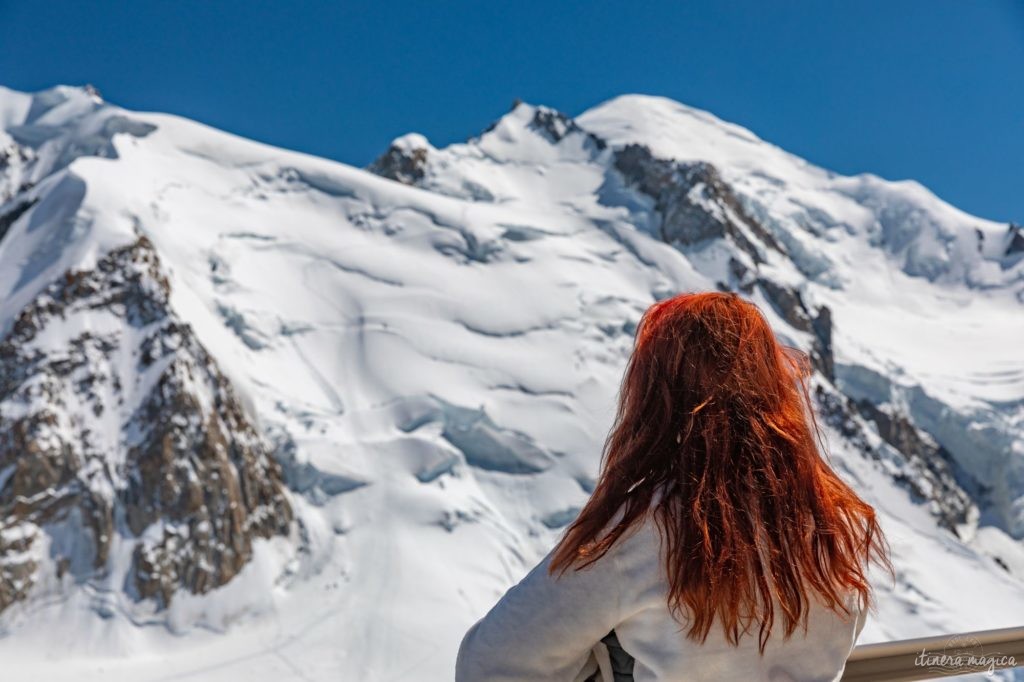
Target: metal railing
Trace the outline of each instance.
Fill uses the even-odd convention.
[[[1024,627],[1009,628],[862,645],[856,647],[849,658],[842,678],[843,682],[907,682],[1024,666]]]

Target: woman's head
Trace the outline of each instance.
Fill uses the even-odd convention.
[[[615,424],[606,441],[602,473],[594,493],[557,548],[551,570],[585,567],[603,555],[624,532],[651,512],[660,529],[670,588],[669,606],[689,623],[688,635],[702,641],[717,618],[732,643],[756,627],[762,651],[778,615],[787,637],[806,619],[810,591],[836,612],[845,612],[849,593],[856,592],[866,606],[870,591],[864,572],[871,557],[888,563],[873,509],[836,476],[818,450],[818,433],[806,382],[811,370],[805,354],[780,344],[758,308],[733,293],[681,294],[652,305],[642,317],[621,388]],[[608,527],[620,511],[622,521]]]

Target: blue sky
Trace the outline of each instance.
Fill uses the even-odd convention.
[[[987,218],[1024,222],[1024,0],[809,0],[701,2],[379,2],[104,1],[96,2],[0,0],[0,85],[33,91],[58,83],[94,83],[108,100],[129,108],[177,113],[245,136],[363,166],[395,137],[415,129],[439,146],[474,135],[503,113],[516,97],[576,114],[614,95],[633,92],[664,95],[710,111],[820,165],[845,173],[870,171],[891,179],[915,178],[964,210]]]

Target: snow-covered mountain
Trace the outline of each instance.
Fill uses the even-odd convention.
[[[550,547],[590,492],[636,322],[650,302],[683,290],[733,289],[758,302],[782,337],[813,355],[815,395],[835,466],[880,510],[898,569],[895,585],[878,578],[879,610],[865,629],[864,642],[1020,624],[1024,611],[1024,239],[1021,228],[975,218],[944,203],[919,184],[829,173],[708,114],[656,97],[622,96],[575,117],[522,103],[468,143],[437,149],[415,133],[397,139],[367,171],[255,143],[174,116],[131,112],[106,103],[90,88],[59,87],[30,95],[0,88],[0,659],[13,678],[59,679],[446,680],[462,633]]]

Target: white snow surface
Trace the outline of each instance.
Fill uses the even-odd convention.
[[[409,187],[339,163],[259,144],[175,116],[125,111],[80,89],[62,86],[32,95],[0,89],[0,148],[15,144],[32,152],[2,171],[0,214],[26,180],[36,183],[17,196],[38,200],[0,240],[0,335],[49,282],[144,234],[153,242],[171,282],[173,308],[192,328],[239,392],[261,431],[282,451],[298,523],[293,537],[258,542],[254,559],[234,581],[202,597],[179,593],[167,611],[158,613],[99,583],[69,584],[11,607],[0,616],[0,660],[11,679],[84,680],[448,680],[462,633],[549,549],[593,485],[634,325],[647,305],[674,292],[714,289],[722,266],[709,252],[685,253],[653,237],[644,200],[622,186],[607,160],[615,147],[639,142],[663,159],[710,161],[790,255],[771,252],[761,272],[798,287],[806,300],[832,309],[838,385],[850,396],[902,405],[946,447],[965,470],[992,489],[964,542],[945,529],[876,462],[828,429],[834,464],[880,512],[898,570],[895,584],[877,576],[878,606],[861,640],[874,641],[1024,624],[1024,266],[1002,259],[998,248],[1007,226],[964,214],[913,182],[839,176],[814,166],[713,115],[656,97],[622,96],[577,116],[577,126],[609,143],[601,149],[582,131],[567,129],[557,142],[530,124],[538,108],[521,103],[484,134],[463,144],[435,150],[421,135],[404,136],[399,147],[428,150],[423,188]],[[755,296],[781,335],[803,346],[807,341]]]

